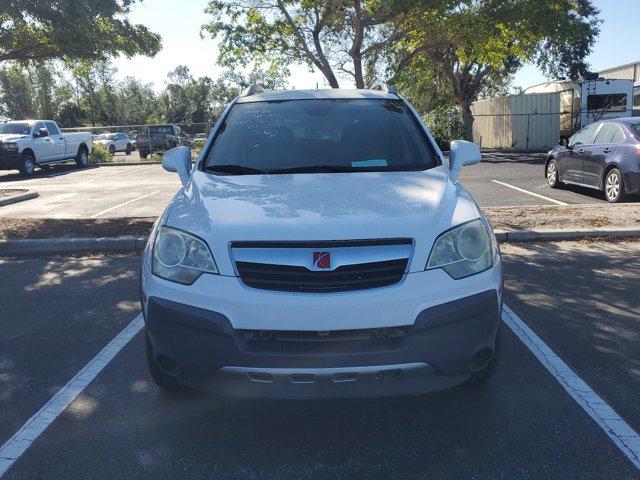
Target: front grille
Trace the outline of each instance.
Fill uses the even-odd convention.
[[[410,333],[410,327],[389,327],[385,328],[325,331],[285,331],[263,330],[236,330],[234,337],[241,351],[248,353],[300,355],[315,355],[369,353],[401,350],[406,347],[407,338]]]
[[[398,283],[404,275],[407,266],[408,258],[341,266],[332,271],[312,271],[302,266],[275,265],[269,264],[237,261],[236,265],[242,281],[249,287],[265,290],[310,293],[325,293],[372,289],[392,285]]]

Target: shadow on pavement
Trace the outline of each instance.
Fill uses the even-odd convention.
[[[617,410],[636,430],[640,429],[640,364],[640,300],[638,274],[640,270],[640,241],[628,242],[574,242],[514,245],[505,247],[505,284],[508,303],[536,332],[544,341]]]
[[[47,169],[37,168],[32,176],[25,176],[16,171],[0,171],[0,183],[20,181],[27,181],[45,178],[51,175],[63,175],[72,173],[85,171],[90,169],[99,168],[91,165],[85,168],[80,168],[74,164],[59,164],[57,165],[53,165]]]
[[[3,296],[0,306],[0,445],[63,386],[139,312],[137,277],[140,257],[120,255],[114,256],[32,258],[28,259],[0,258],[0,290]]]

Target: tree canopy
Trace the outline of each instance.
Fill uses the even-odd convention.
[[[13,60],[23,61],[57,59],[103,59],[109,56],[121,54],[132,56],[136,54],[155,55],[161,48],[161,38],[144,26],[131,24],[125,17],[135,0],[67,0],[45,1],[3,0],[0,4],[0,61]]]
[[[70,68],[61,62],[44,62],[31,62],[27,65],[17,62],[7,62],[0,70],[0,115],[14,119],[49,118],[56,120],[64,127],[124,125],[142,125],[152,123],[210,123],[216,120],[228,103],[248,85],[256,82],[273,89],[284,88],[284,79],[273,72],[256,69],[246,75],[235,72],[226,72],[216,79],[205,76],[195,78],[186,66],[179,66],[167,75],[164,88],[157,92],[150,84],[146,84],[132,77],[127,77],[120,81],[116,80],[116,70],[109,61],[78,61]]]
[[[598,33],[598,11],[589,0],[451,0],[443,9],[441,4],[434,9],[428,1],[417,7],[416,15],[409,17],[410,32],[391,54],[394,58],[390,73],[402,85],[408,85],[415,90],[431,90],[435,81],[445,85],[452,102],[460,108],[466,129],[466,136],[470,139],[472,119],[470,107],[483,90],[498,89],[526,62],[536,62],[547,74],[557,76],[566,75],[574,78],[586,72],[587,66],[585,61]]]
[[[251,63],[277,63],[287,66],[293,63],[302,63],[318,69],[332,88],[339,88],[338,75],[345,75],[352,78],[357,88],[364,88],[366,83],[375,78],[385,51],[406,34],[406,25],[401,21],[410,13],[412,1],[404,0],[211,0],[206,12],[213,18],[203,26],[203,31],[221,40],[219,62],[228,67],[245,66]]]
[[[586,58],[598,33],[598,11],[589,0],[305,0],[211,0],[207,10],[212,19],[203,26],[203,31],[220,40],[219,64],[234,68],[254,63],[278,63],[283,69],[294,63],[305,63],[323,73],[330,87],[339,88],[339,77],[351,77],[358,89],[375,79],[389,78],[421,101],[424,106],[435,107],[442,99],[460,109],[469,137],[472,121],[470,106],[482,93],[499,93],[505,91],[513,74],[526,62],[535,62],[547,75],[577,77],[587,70]]]

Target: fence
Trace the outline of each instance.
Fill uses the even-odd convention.
[[[158,124],[146,124],[142,125],[122,125],[100,126],[70,127],[60,129],[64,132],[90,132],[95,134],[118,133],[125,133],[134,132],[137,134],[143,134],[147,133],[149,127]],[[208,135],[216,122],[208,122],[206,123],[174,123],[173,125],[179,126],[184,133],[194,136],[197,134],[203,134]]]

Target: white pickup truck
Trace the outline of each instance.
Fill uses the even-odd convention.
[[[54,163],[63,162],[74,160],[79,167],[86,167],[89,162],[88,157],[92,150],[92,134],[85,133],[62,134],[60,129],[56,122],[49,120],[25,120],[23,121],[10,121],[0,125],[0,170],[18,169],[23,175],[32,175],[37,167],[45,169]]]

